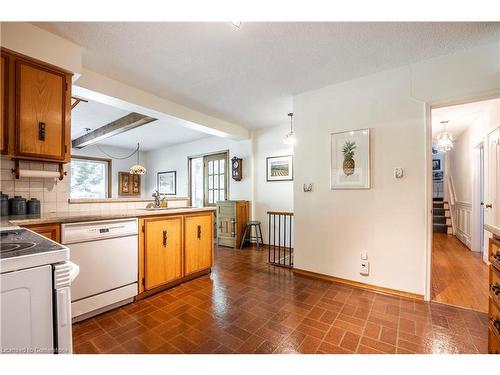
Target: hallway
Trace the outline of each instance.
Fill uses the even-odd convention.
[[[432,300],[438,302],[462,307],[484,312],[488,312],[488,266],[482,261],[480,253],[470,251],[467,247],[460,242],[456,237],[442,233],[433,233],[432,272]]]

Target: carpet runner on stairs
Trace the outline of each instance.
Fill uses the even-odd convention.
[[[450,215],[449,204],[441,198],[433,198],[433,232],[452,234],[451,218]]]

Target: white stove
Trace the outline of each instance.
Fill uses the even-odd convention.
[[[0,297],[1,315],[0,353],[72,353],[71,317],[71,300],[70,285],[79,273],[79,267],[69,261],[69,249],[30,230],[18,227],[0,228],[0,279],[1,293]]]

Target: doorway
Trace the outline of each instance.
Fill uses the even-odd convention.
[[[215,206],[218,201],[227,200],[229,195],[228,170],[228,159],[229,155],[228,151],[219,152],[188,157],[189,185],[189,198],[192,206],[196,207],[209,206]]]
[[[488,306],[488,268],[484,258],[489,233],[483,230],[484,224],[491,220],[493,204],[496,199],[496,180],[494,169],[490,168],[489,144],[492,132],[498,127],[500,98],[492,99],[442,107],[431,108],[432,140],[432,153],[428,167],[432,182],[431,195],[432,223],[430,277],[430,300],[479,311],[487,312]]]

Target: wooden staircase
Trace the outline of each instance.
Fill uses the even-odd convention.
[[[453,234],[452,221],[451,217],[450,206],[448,202],[443,200],[440,198],[433,198],[433,232],[440,233]]]

